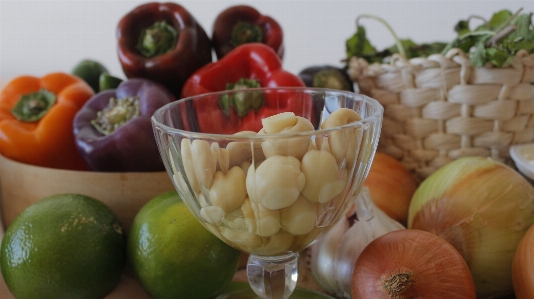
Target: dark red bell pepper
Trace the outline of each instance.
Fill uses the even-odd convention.
[[[103,91],[90,98],[76,115],[73,122],[75,140],[78,150],[89,166],[91,170],[109,172],[140,172],[161,171],[165,170],[155,139],[150,118],[157,109],[175,100],[174,96],[162,85],[145,79],[137,79],[133,78],[120,83],[117,88]]]
[[[175,3],[163,3],[151,2],[139,6],[124,16],[119,22],[116,35],[118,42],[118,56],[124,72],[128,78],[144,78],[164,84],[177,98],[180,94],[183,84],[194,71],[212,61],[211,41],[205,31],[192,15],[183,7]]]
[[[212,37],[213,46],[218,59],[223,57],[236,47],[244,43],[257,42],[263,43],[273,48],[280,58],[283,59],[284,53],[283,32],[282,28],[278,22],[270,16],[262,15],[259,11],[252,7],[244,5],[236,5],[228,8],[221,12],[214,21]]]
[[[281,61],[273,49],[262,43],[247,43],[236,48],[217,62],[211,63],[197,70],[186,82],[182,91],[182,98],[212,92],[234,89],[239,89],[259,87],[288,87],[305,86],[304,82],[297,76],[283,69]],[[196,101],[195,106],[198,128],[201,132],[231,134],[241,131],[253,131],[257,132],[262,128],[261,119],[283,112],[292,111],[303,116],[313,110],[311,101],[304,99],[299,99],[289,96],[283,101],[276,102],[267,95],[261,98],[242,99],[238,97],[229,99],[224,97],[216,100],[205,99],[201,101]]]

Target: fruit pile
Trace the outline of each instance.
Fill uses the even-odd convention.
[[[220,293],[233,277],[238,265],[240,252],[227,245],[205,229],[192,215],[174,190],[151,199],[139,212],[134,221],[131,232],[127,235],[115,214],[103,203],[93,198],[77,194],[60,194],[45,198],[27,208],[6,230],[0,252],[1,273],[11,293],[17,298],[64,298],[173,298],[179,295],[189,298],[210,298]],[[136,277],[142,289],[131,278]]]

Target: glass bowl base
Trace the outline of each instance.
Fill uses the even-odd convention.
[[[223,293],[215,298],[213,299],[261,299],[257,295],[252,289],[248,283],[238,282],[231,282],[229,286],[225,289]],[[297,287],[289,298],[290,299],[333,299],[335,298],[324,294],[319,293],[309,290]]]

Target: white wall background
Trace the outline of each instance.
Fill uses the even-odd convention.
[[[449,41],[455,37],[454,26],[458,20],[474,14],[488,18],[495,12],[505,8],[515,11],[522,7],[526,13],[534,11],[534,0],[522,1],[502,0],[498,1],[486,0],[405,0],[351,0],[347,1],[333,0],[188,0],[168,0],[179,3],[191,12],[211,37],[213,21],[219,12],[232,5],[247,4],[276,19],[284,28],[286,52],[283,67],[295,74],[307,66],[325,64],[342,66],[341,60],[345,58],[345,42],[355,31],[355,20],[358,15],[371,13],[387,20],[400,38],[411,38],[416,42]],[[137,6],[148,1],[91,0],[79,1],[75,0],[47,1],[0,0],[0,79],[5,80],[23,74],[40,76],[53,71],[70,71],[75,64],[85,58],[95,59],[103,63],[115,76],[124,77],[116,55],[115,28],[121,17]],[[393,44],[393,39],[382,25],[373,20],[365,20],[361,23],[366,27],[372,43],[380,49]]]

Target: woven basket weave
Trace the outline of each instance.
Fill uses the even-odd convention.
[[[424,179],[440,167],[447,163],[464,156],[486,156],[510,164],[509,147],[515,144],[534,142],[534,54],[529,54],[525,51],[518,52],[510,66],[501,68],[484,67],[475,69],[470,63],[468,55],[458,49],[452,49],[445,56],[438,54],[432,55],[427,58],[415,58],[408,60],[399,55],[393,56],[389,64],[369,64],[361,58],[352,57],[349,62],[349,75],[359,86],[360,92],[378,100],[385,108],[383,127],[378,150],[396,157],[420,179]]]

